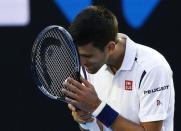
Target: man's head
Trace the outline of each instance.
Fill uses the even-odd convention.
[[[75,19],[71,24],[69,30],[73,38],[75,43],[79,46],[81,46],[91,42],[93,45],[94,46],[102,50],[103,50],[106,45],[109,41],[115,41],[117,33],[118,33],[118,24],[117,20],[115,16],[112,12],[105,8],[97,6],[89,6],[89,7],[85,9],[78,14]]]
[[[96,6],[90,6],[79,13],[71,24],[69,30],[69,31],[78,47],[81,60],[82,63],[86,68],[89,73],[95,73],[100,69],[102,65],[107,63],[107,57],[108,59],[107,53],[105,50],[105,48],[111,41],[114,42],[116,41],[116,37],[118,32],[118,23],[116,18],[114,14],[110,11],[102,7]]]

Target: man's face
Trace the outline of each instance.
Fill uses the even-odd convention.
[[[79,46],[78,49],[80,55],[81,65],[84,66],[87,71],[88,72],[92,74],[96,73],[103,65],[104,63],[105,65],[106,58],[106,54],[104,52],[97,48],[92,45],[92,43],[88,43],[90,44],[87,44],[83,46]]]

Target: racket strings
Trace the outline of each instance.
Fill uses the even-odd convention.
[[[63,96],[63,92],[62,94],[61,90],[63,87],[62,83],[61,83],[63,80],[62,76],[58,75],[61,74],[59,73],[60,71],[63,76],[64,73],[62,73],[63,69],[61,72],[60,67],[63,65],[60,63],[64,63],[61,61],[62,62],[58,62],[62,59],[58,57],[58,53],[60,56],[62,53],[57,51],[62,48],[59,48],[58,50],[58,46],[52,45],[54,46],[49,46],[46,51],[45,58],[46,65],[48,68],[48,74],[49,74],[52,81],[52,82],[50,86],[49,91],[50,92],[56,95],[57,96]],[[55,32],[52,33],[51,32],[47,32],[48,36],[50,36],[54,37],[53,33],[55,34]]]
[[[60,55],[58,54],[62,53],[62,50],[58,49],[56,48],[58,47],[52,47],[55,52],[53,56],[51,58],[46,54],[45,58],[46,57],[48,57],[44,59],[46,59],[46,65],[48,69],[50,77],[51,77],[52,81],[51,88],[53,89],[55,88],[54,92],[61,92],[61,88],[63,88],[64,88],[64,87],[61,82],[65,80],[65,79],[69,76],[64,74],[70,74],[68,75],[72,74],[71,70],[73,69],[67,68],[69,69],[65,70],[61,67],[64,67],[62,66],[67,67],[65,66],[70,67],[66,65],[72,63],[68,62],[64,59],[66,57],[60,57]],[[60,87],[60,88],[56,88],[59,87]],[[61,62],[60,60],[61,58]],[[56,91],[57,90],[59,91]]]
[[[62,35],[64,34],[60,35],[57,34],[61,32],[58,32],[54,33],[57,38],[62,40],[61,41],[61,42],[65,43],[61,45],[65,47],[61,48],[65,50],[62,51],[57,53],[59,55],[60,54],[64,54],[61,56],[65,56],[61,58],[63,58],[60,64],[63,63],[67,64],[65,65],[59,66],[62,67],[66,66],[67,67],[69,71],[71,71],[70,75],[71,74],[75,74],[76,71],[75,70],[76,65],[75,64],[75,60],[73,55],[69,47],[66,43],[70,42],[66,40],[68,39],[64,39],[64,38]],[[75,79],[75,77],[77,76],[73,75]],[[62,70],[64,71],[63,68]],[[68,66],[69,65],[71,66]]]
[[[66,50],[66,52],[64,51],[62,51],[63,55],[64,56],[66,57],[62,57],[65,59],[63,59],[65,63],[66,63],[68,68],[70,69],[68,70],[72,72],[71,75],[71,76],[75,78],[78,77],[75,75],[77,70],[78,73],[78,69],[76,69],[76,67],[75,63],[77,63],[77,62],[74,56],[72,55],[76,55],[71,52],[74,51],[69,49],[73,47],[67,46],[69,45],[65,43],[70,43],[70,41],[61,35],[65,35],[66,34],[59,35],[57,34],[61,32],[56,32],[55,34],[57,38],[61,39],[64,44],[61,46],[65,46],[62,48]],[[69,67],[68,64],[71,64]],[[66,56],[67,54],[68,56],[67,58]]]

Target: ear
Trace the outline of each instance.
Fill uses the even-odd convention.
[[[106,46],[106,51],[111,52],[115,50],[115,45],[116,45],[114,41],[110,41]]]

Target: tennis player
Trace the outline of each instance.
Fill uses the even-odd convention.
[[[64,82],[64,86],[70,90],[63,89],[63,91],[69,104],[69,108],[71,109],[74,120],[80,124],[81,130],[98,131],[96,130],[113,131],[173,131],[174,105],[174,88],[172,75],[173,75],[171,68],[165,58],[158,52],[151,48],[134,42],[126,35],[118,32],[118,23],[115,15],[105,8],[96,6],[90,6],[79,13],[71,25],[69,30],[74,39],[75,42],[78,46],[79,54],[80,52],[81,64],[86,68],[87,80],[81,77],[82,84],[71,78],[69,78]],[[76,110],[77,107],[81,110]]]

